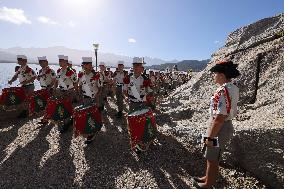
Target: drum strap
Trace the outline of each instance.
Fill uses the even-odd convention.
[[[135,85],[132,85],[131,88],[132,93],[134,97],[138,100],[142,102],[142,100]]]

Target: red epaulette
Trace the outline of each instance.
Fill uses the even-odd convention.
[[[83,72],[79,72],[78,74],[78,78],[82,78],[83,76]]]
[[[46,72],[46,74],[50,74],[51,73],[51,69],[49,67]]]
[[[67,69],[66,76],[68,77],[72,76],[74,73],[75,72],[71,69],[69,69],[68,71]]]
[[[149,79],[144,79],[143,84],[144,87],[148,87],[151,86],[151,80]]]
[[[25,69],[25,73],[29,73],[33,70],[31,68],[27,66],[26,71]]]
[[[125,84],[129,84],[130,82],[130,77],[127,76],[123,78],[124,85]]]

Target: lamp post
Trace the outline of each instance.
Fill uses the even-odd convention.
[[[95,51],[96,63],[96,72],[97,70],[97,53],[99,46],[99,44],[93,44],[93,47]]]

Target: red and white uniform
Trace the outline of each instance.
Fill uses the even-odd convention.
[[[153,93],[151,80],[143,75],[141,75],[138,77],[137,78],[133,75],[131,75],[131,76],[124,80],[124,86],[123,90],[127,91],[130,102],[145,102],[146,100],[146,95],[152,91]]]
[[[18,76],[19,82],[21,83],[29,80],[36,76],[35,72],[27,65],[20,67],[18,71],[16,73]],[[24,85],[29,85],[34,84],[33,80],[32,82],[27,83]]]
[[[58,85],[61,90],[66,90],[73,89],[74,87],[74,83],[78,82],[77,81],[76,73],[70,68],[68,67],[64,70],[61,68],[60,67],[57,71],[57,77]]]
[[[239,99],[239,88],[231,82],[228,82],[219,87],[211,98],[210,101],[210,116],[213,118],[215,118],[217,114],[227,115],[229,116],[225,119],[228,120],[232,120],[237,114],[237,103]]]
[[[51,86],[52,85],[52,81],[57,78],[56,77],[55,71],[48,66],[44,68],[39,71],[39,76],[38,74],[40,84],[43,89],[47,89],[46,88]]]
[[[82,91],[83,95],[91,98],[95,98],[98,93],[100,85],[99,84],[99,76],[95,71],[91,72],[88,74],[84,71],[80,71],[78,75],[78,85],[82,87]]]

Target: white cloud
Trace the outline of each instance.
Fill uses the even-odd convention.
[[[214,44],[220,44],[221,42],[217,40],[216,41],[215,39]]]
[[[5,7],[1,7],[3,8],[0,8],[0,20],[1,20],[13,23],[18,25],[25,24],[31,24],[31,21],[27,19],[26,15],[25,15],[23,10],[21,9],[13,9]]]
[[[69,21],[68,24],[69,27],[73,28],[77,25],[72,21]]]
[[[60,24],[59,23],[55,21],[53,21],[53,20],[49,18],[44,16],[41,16],[37,18],[38,21],[45,24],[56,25]]]
[[[136,43],[136,40],[133,38],[129,38],[128,41],[130,43]]]

